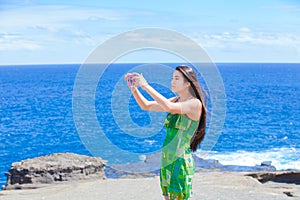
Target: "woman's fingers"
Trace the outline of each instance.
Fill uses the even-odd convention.
[[[126,80],[128,80],[128,76],[132,75],[130,74],[132,73],[127,73],[126,75],[125,73],[124,80],[128,81]]]
[[[134,87],[141,86],[141,87],[149,84],[147,82],[145,79],[142,74],[141,74],[134,72],[132,73],[127,73],[124,77],[124,78],[127,82],[129,87]]]
[[[146,80],[141,73],[140,75],[139,73],[139,84],[141,87],[144,86],[148,85],[148,84]]]

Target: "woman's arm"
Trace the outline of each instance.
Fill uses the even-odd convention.
[[[160,107],[167,112],[170,112],[176,114],[198,114],[200,110],[201,103],[200,100],[196,99],[191,99],[187,101],[183,102],[173,102],[166,98],[158,92],[152,87],[149,85],[145,85],[147,86],[142,86],[142,87],[155,101]]]
[[[142,75],[139,75],[139,84],[155,101],[164,111],[169,112],[176,114],[186,114],[190,116],[191,118],[196,120],[200,118],[201,114],[201,108],[202,104],[201,104],[200,100],[196,99],[196,98],[188,100],[184,102],[177,102],[171,101],[166,98],[158,92],[151,86],[149,85]]]
[[[145,98],[136,87],[131,87],[131,90],[134,97],[138,104],[142,110],[155,111],[160,112],[164,112],[164,111],[160,105],[156,102],[154,101],[150,101]]]
[[[131,90],[134,97],[141,109],[144,110],[160,112],[167,112],[155,101],[150,101],[145,98],[136,87],[131,87]],[[175,101],[177,97],[173,97],[169,99],[168,100],[168,101],[173,102]]]
[[[130,89],[136,101],[142,110],[155,111],[160,112],[164,112],[164,111],[159,104],[156,103],[158,102],[147,100],[140,92],[137,87],[137,80],[138,74],[136,73],[129,73],[125,75],[124,78],[127,82]],[[129,79],[129,75],[131,79],[130,81]]]

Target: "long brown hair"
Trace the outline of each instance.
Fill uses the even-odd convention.
[[[190,92],[195,98],[199,99],[202,105],[201,110],[201,114],[198,127],[194,133],[191,139],[190,144],[190,148],[193,152],[197,151],[197,148],[203,140],[206,132],[206,116],[207,112],[206,105],[202,90],[198,81],[196,73],[195,73],[191,67],[183,65],[179,66],[175,69],[182,73],[186,81],[190,82],[191,87],[188,88]]]

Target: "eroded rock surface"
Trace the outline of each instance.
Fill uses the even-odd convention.
[[[269,181],[281,183],[300,184],[300,171],[278,171],[276,172],[259,172],[247,174],[247,176],[251,176],[251,177],[255,178],[262,183],[268,182]]]
[[[7,185],[2,189],[12,189],[35,188],[40,187],[46,184],[51,184],[65,181],[84,180],[93,178],[106,179],[104,170],[106,162],[100,158],[91,157],[72,153],[58,153],[45,156],[37,157],[32,159],[28,159],[18,162],[13,163],[9,171],[5,174],[7,177]]]

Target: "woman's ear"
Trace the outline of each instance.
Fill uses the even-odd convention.
[[[191,86],[191,83],[190,82],[186,82],[186,86],[187,88]]]

